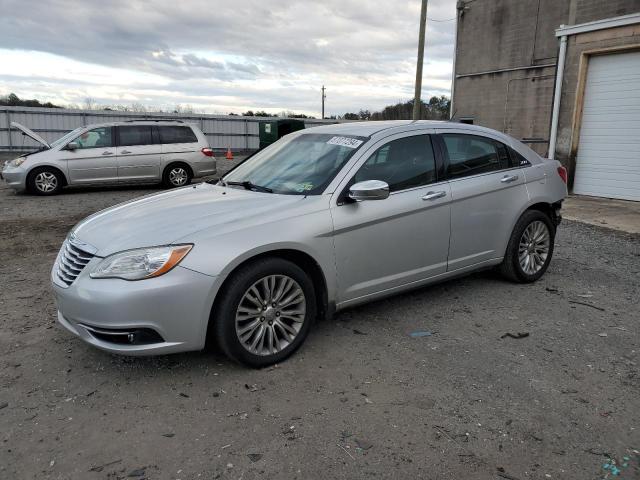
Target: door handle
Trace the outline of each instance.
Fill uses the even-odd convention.
[[[420,198],[425,201],[429,200],[433,200],[447,196],[446,195],[446,191],[430,191]]]
[[[126,150],[124,150],[119,153],[126,154],[130,154],[133,152]]]
[[[114,152],[106,151],[102,153],[103,156],[110,155],[114,154],[112,153]]]
[[[505,175],[500,181],[503,183],[510,183],[515,181],[520,177],[517,175]]]

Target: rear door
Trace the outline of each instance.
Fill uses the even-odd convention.
[[[437,138],[445,155],[445,167],[451,191],[451,235],[447,270],[452,271],[503,257],[510,234],[520,212],[528,197],[524,177],[519,167],[513,167],[508,152],[507,146],[492,138],[463,131],[441,130]]]
[[[113,127],[97,127],[81,134],[71,141],[77,144],[77,148],[69,151],[66,147],[61,151],[66,159],[70,185],[71,184],[118,182],[116,152]]]
[[[156,128],[158,128],[163,155],[164,164],[168,164],[170,161],[174,161],[196,159],[200,160],[204,156],[200,154],[201,147],[195,134],[189,126],[183,125],[161,125]]]
[[[118,178],[120,182],[152,180],[160,180],[161,146],[155,137],[152,125],[121,125],[116,128],[118,136],[117,158],[118,172]]]

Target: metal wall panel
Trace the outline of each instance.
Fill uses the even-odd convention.
[[[10,122],[17,122],[33,130],[49,142],[53,141],[71,130],[84,125],[133,120],[156,119],[179,120],[196,125],[204,131],[212,149],[225,152],[228,147],[234,150],[256,150],[259,145],[259,122],[275,119],[271,117],[253,117],[210,115],[150,113],[53,109],[22,107],[0,107],[0,151],[20,150],[31,150],[38,147],[37,143],[14,129],[8,132]],[[337,123],[335,120],[305,120],[307,128],[323,124]]]

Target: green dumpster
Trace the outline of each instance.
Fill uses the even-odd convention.
[[[259,148],[261,149],[273,143],[285,135],[292,132],[300,130],[305,128],[304,121],[292,119],[279,119],[281,120],[264,121],[259,123]]]

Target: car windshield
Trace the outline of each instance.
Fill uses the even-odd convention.
[[[366,141],[367,137],[304,133],[299,135],[285,137],[254,155],[224,177],[221,183],[242,185],[246,188],[282,194],[317,195],[321,193],[345,164]]]
[[[50,144],[51,148],[53,148],[70,140],[82,130],[86,127],[79,127],[74,130],[66,134],[60,138],[56,140]]]

